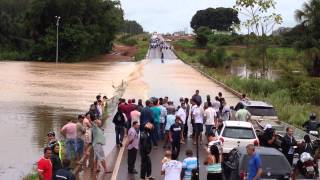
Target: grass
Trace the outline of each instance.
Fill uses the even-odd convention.
[[[38,174],[36,172],[32,172],[34,173],[31,173],[24,177],[23,180],[38,180]]]
[[[8,50],[4,49],[0,49],[0,60],[23,60],[27,59],[28,56],[29,58],[28,52]]]
[[[122,44],[130,46],[134,46],[137,47],[137,51],[135,55],[134,54],[135,60],[135,61],[139,61],[145,58],[145,56],[147,53],[149,47],[149,43],[150,35],[146,33],[141,33],[143,34],[129,35],[128,34],[126,35],[118,36],[116,42]]]
[[[231,75],[226,71],[224,67],[220,68],[211,68],[204,66],[199,63],[200,56],[204,53],[205,49],[198,49],[193,46],[191,46],[192,42],[178,41],[174,43],[177,55],[183,60],[194,65],[211,76],[222,82],[233,89],[246,94],[252,99],[265,101],[271,104],[276,108],[279,119],[300,128],[305,120],[306,121],[310,112],[315,112],[320,116],[320,106],[316,106],[309,103],[303,103],[295,101],[292,97],[292,91],[288,88],[284,88],[280,85],[283,84],[280,80],[276,82],[269,80],[245,79]],[[277,63],[281,65],[281,63],[292,68],[299,68],[298,59],[302,57],[302,53],[298,52],[291,48],[273,47],[268,49],[268,55],[276,57],[275,67]],[[245,54],[245,47],[225,46],[226,50],[227,56],[234,56],[235,53],[239,55],[239,59],[232,63],[246,64],[244,56]],[[306,80],[311,80],[311,78],[305,76]],[[195,53],[187,53],[191,51]]]

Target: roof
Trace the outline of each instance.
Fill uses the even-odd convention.
[[[263,155],[283,155],[280,151],[274,148],[266,147],[265,147],[259,146],[261,147],[256,147],[255,150],[258,154]],[[246,147],[242,146],[241,147],[237,147],[238,151],[242,154],[247,154]]]
[[[272,105],[265,103],[267,102],[259,101],[252,101],[248,100],[250,101],[241,101],[242,104],[246,106],[247,106],[251,107],[249,106],[258,107],[273,107]]]
[[[230,126],[233,127],[244,127],[251,128],[252,126],[253,125],[249,122],[241,121],[237,121],[227,120],[229,121],[224,121],[225,126],[230,127]]]

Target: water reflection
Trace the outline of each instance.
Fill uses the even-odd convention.
[[[261,69],[252,69],[245,65],[241,65],[243,66],[231,66],[230,71],[231,74],[234,75],[244,78],[253,78],[258,79],[262,78],[263,74]],[[265,73],[265,77],[270,80],[275,80],[280,78],[280,73],[282,73],[278,70],[275,70],[271,68],[269,68]]]
[[[47,132],[52,130],[59,132],[62,125],[72,118],[76,118],[77,114],[86,112],[96,96],[99,93],[113,97],[114,90],[113,85],[118,86],[122,80],[125,80],[135,67],[135,63],[124,62],[118,63],[97,62],[93,63],[61,64],[56,65],[51,63],[27,62],[1,62],[0,64],[0,135],[3,143],[0,147],[0,179],[8,179],[12,180],[19,179],[31,170],[32,166],[40,157],[46,140],[46,136]]]

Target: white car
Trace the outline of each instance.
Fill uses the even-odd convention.
[[[259,140],[256,134],[255,130],[253,126],[250,122],[237,121],[233,121],[229,120],[230,121],[224,121],[223,123],[223,127],[219,130],[216,131],[216,134],[222,142],[223,144],[223,152],[224,154],[228,154],[233,148],[238,147],[246,146],[249,144],[254,144],[255,146],[259,146]]]

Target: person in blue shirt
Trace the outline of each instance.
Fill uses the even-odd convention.
[[[263,171],[262,170],[262,165],[260,155],[255,152],[255,148],[253,144],[250,144],[246,146],[246,148],[248,155],[250,158],[248,166],[248,180],[261,180],[261,176]]]
[[[145,124],[148,122],[154,123],[153,122],[152,111],[150,109],[150,105],[151,103],[148,99],[146,102],[146,106],[142,109],[140,119],[140,131],[142,132],[144,129]]]
[[[153,98],[152,103],[152,107],[150,109],[152,113],[152,116],[154,128],[152,132],[152,141],[155,148],[157,148],[157,143],[159,139],[160,129],[160,122],[161,110],[158,104],[158,100],[157,98]]]
[[[169,110],[168,113],[166,122],[165,127],[165,137],[164,144],[163,148],[166,149],[164,148],[169,148],[170,150],[170,146],[167,146],[169,139],[169,132],[171,127],[175,122],[175,120],[176,116],[174,115],[175,111],[174,108],[173,110]]]
[[[192,170],[196,169],[197,167],[197,158],[195,157],[193,157],[193,151],[191,149],[187,149],[189,150],[186,150],[186,155],[187,157],[183,160],[182,171],[182,179],[185,180],[191,180],[192,178]]]

